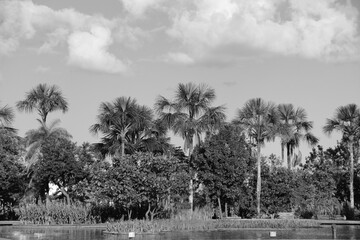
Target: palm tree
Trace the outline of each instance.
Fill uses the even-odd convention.
[[[25,164],[27,171],[28,176],[30,177],[30,181],[28,186],[28,190],[31,196],[33,196],[39,187],[34,181],[39,173],[36,168],[36,164],[38,163],[41,158],[41,150],[44,143],[49,139],[53,137],[60,138],[71,138],[71,135],[64,129],[58,126],[61,120],[57,119],[49,124],[47,124],[38,119],[40,126],[38,129],[33,129],[26,132],[25,137],[25,142],[27,149],[25,156]],[[48,201],[48,192],[45,192],[45,196]],[[48,185],[46,187],[45,191],[48,191]]]
[[[264,144],[266,140],[273,140],[275,136],[277,128],[277,121],[278,123],[276,108],[274,104],[269,102],[266,102],[260,98],[251,99],[246,102],[244,107],[239,110],[236,118],[234,121],[235,124],[239,124],[245,131],[250,138],[254,139],[257,147],[257,190],[256,188],[257,196],[257,211],[259,217],[260,215],[260,207],[261,185],[261,148]]]
[[[348,148],[350,155],[350,182],[349,186],[350,192],[350,207],[353,211],[354,207],[354,190],[353,186],[354,178],[354,152],[353,150],[354,142],[360,134],[360,110],[356,104],[349,104],[345,106],[341,106],[336,110],[335,115],[332,119],[327,119],[325,126],[323,128],[324,133],[331,134],[335,130],[341,132],[343,135],[343,139],[347,140]]]
[[[68,104],[66,100],[63,96],[61,90],[55,85],[49,86],[46,84],[40,84],[30,91],[26,93],[25,100],[18,101],[16,105],[19,111],[32,112],[36,110],[41,118],[36,120],[40,123],[40,127],[35,130],[31,130],[26,133],[26,135],[28,150],[25,159],[29,161],[28,167],[30,167],[38,161],[39,154],[41,149],[41,145],[46,139],[49,136],[54,132],[62,134],[66,132],[65,136],[71,136],[64,129],[56,127],[60,121],[58,120],[55,121],[48,126],[47,127],[46,121],[49,113],[57,110],[61,110],[65,113],[68,109]]]
[[[99,114],[97,117],[97,123],[90,127],[90,132],[96,134],[100,132],[104,135],[100,147],[105,151],[103,153],[117,156],[124,157],[125,153],[125,144],[129,142],[132,134],[137,134],[144,131],[151,126],[153,115],[152,110],[145,106],[138,105],[135,99],[120,97],[111,102],[107,102],[101,103],[99,110]]]
[[[14,120],[15,116],[12,108],[11,108],[7,106],[2,106],[4,107],[0,107],[0,129],[4,129],[13,133],[17,131],[16,130],[10,126]]]
[[[175,93],[175,100],[170,100],[162,96],[158,97],[155,104],[155,108],[162,122],[170,129],[172,129],[175,135],[180,135],[184,140],[184,150],[190,158],[195,145],[200,142],[202,133],[207,131],[213,133],[219,127],[221,122],[225,121],[224,107],[222,106],[212,108],[211,105],[215,98],[215,90],[203,84],[201,85],[196,85],[193,83],[188,83],[186,84],[180,83]],[[190,191],[189,202],[191,206],[191,210],[193,210],[193,179],[191,178],[189,187]]]
[[[62,110],[64,114],[68,109],[68,103],[62,94],[61,90],[55,85],[49,86],[46,84],[40,84],[30,91],[26,93],[25,100],[19,101],[16,105],[19,111],[32,112],[35,110],[37,110],[42,122],[46,123],[48,113],[55,111]]]
[[[287,148],[287,165],[289,170],[296,165],[296,160],[302,160],[298,157],[294,156],[294,152],[295,148],[299,147],[301,140],[304,140],[313,146],[317,144],[319,140],[309,131],[313,128],[313,124],[311,121],[307,121],[307,115],[305,109],[299,107],[296,110],[292,104],[281,104],[277,107],[279,118],[279,129],[278,129],[281,140],[282,161],[284,161],[284,149]]]
[[[25,141],[28,148],[25,157],[27,169],[29,169],[38,162],[40,156],[42,144],[50,137],[67,138],[71,138],[71,136],[64,128],[58,127],[60,120],[58,119],[48,124],[46,124],[39,120],[40,126],[38,129],[29,130],[25,135]]]

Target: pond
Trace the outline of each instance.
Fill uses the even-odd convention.
[[[227,239],[231,240],[238,239],[333,239],[331,226],[327,226],[322,228],[298,229],[290,229],[285,230],[281,229],[274,230],[256,229],[232,230],[225,230],[194,232],[169,232],[156,235],[136,235],[134,240],[190,240],[202,240]],[[104,228],[65,227],[35,227],[13,226],[0,226],[0,240],[10,239],[19,240],[37,240],[41,239],[48,240],[118,240],[129,239],[127,235],[109,235],[103,233]],[[337,239],[360,239],[360,226],[337,226],[336,231],[337,235]],[[276,231],[276,237],[270,237],[270,231]]]

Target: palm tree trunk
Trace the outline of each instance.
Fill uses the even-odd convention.
[[[282,143],[281,144],[281,159],[283,164],[284,162],[284,149],[285,151],[284,147],[285,149],[284,145],[286,144]]]
[[[190,179],[189,188],[189,200],[191,212],[192,214],[194,207],[193,209],[194,205],[193,207],[194,194],[193,183],[193,178],[192,173],[191,166],[189,166]],[[189,162],[191,158],[191,150],[189,147]]]
[[[288,170],[291,170],[292,166],[291,157],[291,147],[289,143],[286,144],[287,152],[287,160]]]
[[[353,186],[354,178],[354,162],[353,145],[353,141],[351,138],[349,143],[350,159],[350,187],[349,185],[350,193],[350,207],[353,212],[354,209],[354,190]]]
[[[257,154],[258,152],[257,161],[257,190],[256,188],[257,196],[257,213],[259,218],[260,216],[260,206],[261,188],[261,147],[259,141],[257,144]]]
[[[121,136],[121,159],[122,161],[125,155],[125,136],[123,133]]]

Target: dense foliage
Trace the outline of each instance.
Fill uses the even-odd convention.
[[[332,119],[328,119],[323,129],[327,134],[338,130],[343,136],[336,146],[325,150],[318,145],[301,164],[301,154],[296,152],[301,140],[317,145],[318,140],[311,132],[313,124],[307,117],[306,111],[300,107],[295,109],[292,104],[273,104],[260,98],[248,100],[231,123],[227,122],[223,106],[211,107],[215,97],[215,90],[206,85],[185,84],[181,83],[175,92],[175,98],[169,99],[159,96],[156,102],[154,111],[145,105],[139,105],[134,98],[118,97],[112,102],[103,102],[100,106],[97,122],[90,128],[90,132],[102,134],[100,143],[84,143],[80,145],[73,142],[70,133],[58,126],[61,120],[47,121],[49,114],[60,109],[64,114],[68,109],[68,103],[57,86],[39,85],[25,95],[25,99],[17,103],[18,110],[28,112],[37,111],[40,125],[38,129],[28,130],[24,138],[18,137],[16,129],[12,127],[15,115],[11,107],[0,107],[0,219],[13,219],[17,217],[27,222],[40,223],[70,223],[101,222],[117,220],[173,218],[178,220],[219,218],[233,216],[244,218],[275,218],[287,211],[299,218],[319,218],[325,215],[329,218],[342,215],[349,219],[360,219],[360,168],[359,164],[360,140],[360,109],[354,104],[339,107]],[[265,142],[278,138],[282,142],[282,158],[273,154],[268,157],[260,154]],[[186,153],[170,144],[167,134],[169,130],[183,138]]]
[[[25,186],[26,188],[24,167],[18,162],[18,158],[21,156],[22,150],[21,139],[13,134],[13,133],[6,130],[0,128],[0,219],[12,219],[15,217],[14,212],[14,207],[18,204],[21,197],[24,194]]]

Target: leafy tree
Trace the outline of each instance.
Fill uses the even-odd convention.
[[[183,200],[184,193],[187,193],[187,183],[189,179],[186,169],[186,164],[181,160],[175,157],[155,156],[151,153],[139,153],[127,155],[121,160],[115,162],[111,168],[102,162],[95,163],[89,175],[75,186],[74,190],[79,198],[91,203],[95,206],[104,206],[104,209],[113,209],[112,212],[107,212],[102,217],[103,222],[108,217],[119,218],[126,215],[128,219],[135,218],[154,218],[155,216],[164,217],[168,217],[171,212],[175,211],[177,204]]]
[[[245,103],[245,106],[238,111],[237,116],[234,122],[242,127],[246,132],[248,136],[256,141],[257,151],[257,185],[256,189],[257,195],[257,213],[260,217],[260,207],[261,185],[261,146],[265,144],[265,140],[270,140],[274,138],[276,133],[277,128],[278,118],[274,103],[266,102],[260,98],[256,99],[251,99]]]
[[[313,199],[312,212],[316,215],[323,214],[332,216],[335,214],[339,214],[341,209],[340,204],[343,201],[338,197],[337,192],[339,189],[339,183],[341,183],[341,179],[340,175],[343,175],[344,171],[342,163],[339,162],[338,156],[333,155],[334,152],[332,148],[324,151],[322,147],[318,145],[318,148],[312,150],[309,157],[306,159],[306,163],[303,167],[302,173],[305,177],[310,179],[309,182],[304,183],[307,185],[311,185],[314,191],[307,191],[307,194],[311,193],[311,199]]]
[[[230,205],[233,209],[241,199],[240,198],[244,195],[245,181],[249,178],[255,163],[254,159],[250,156],[250,146],[246,143],[243,135],[237,131],[236,126],[228,124],[222,127],[219,131],[219,133],[213,136],[200,147],[196,148],[194,152],[194,167],[198,175],[198,180],[203,184],[213,201],[216,202],[219,207],[219,211],[221,215],[222,202]],[[225,215],[227,215],[228,209],[225,209]]]
[[[52,137],[47,139],[44,143],[41,149],[41,159],[39,163],[38,162],[38,167],[35,173],[36,177],[40,182],[51,183],[55,184],[61,192],[66,198],[69,205],[70,203],[70,197],[69,193],[73,185],[74,185],[84,177],[83,166],[80,161],[75,160],[75,154],[76,148],[75,144],[66,138],[56,137]]]
[[[301,156],[294,156],[294,152],[295,148],[299,146],[301,140],[306,140],[310,145],[315,145],[318,143],[318,139],[310,132],[313,127],[313,123],[307,120],[307,115],[305,109],[299,107],[296,110],[292,104],[281,104],[276,108],[278,108],[279,120],[279,133],[281,140],[282,160],[284,160],[284,149],[286,146],[287,152],[287,165],[289,170],[301,160]]]
[[[179,135],[184,139],[184,150],[188,155],[190,157],[196,142],[199,143],[201,139],[201,134],[206,132],[213,133],[221,122],[225,120],[224,108],[223,106],[215,107],[210,107],[215,98],[215,90],[205,85],[196,85],[192,83],[188,83],[186,84],[180,83],[175,93],[175,98],[170,100],[162,96],[158,97],[155,104],[155,108],[160,117],[161,121],[167,125],[167,127],[173,130],[174,134]],[[193,208],[193,178],[190,181],[190,191],[189,202],[192,211]]]
[[[11,219],[15,217],[13,209],[19,202],[22,197],[23,196],[26,184],[26,179],[23,166],[20,162],[21,155],[23,150],[21,139],[12,132],[5,129],[0,129],[0,219]]]
[[[294,175],[291,171],[281,167],[279,168],[275,168],[272,172],[266,165],[263,166],[262,177],[263,181],[262,192],[262,208],[266,214],[272,216],[272,219],[278,212],[288,212],[292,210],[292,201],[294,181]]]
[[[360,135],[360,110],[356,104],[350,104],[348,105],[339,107],[335,112],[335,116],[331,119],[327,119],[326,125],[323,127],[324,133],[331,134],[335,130],[341,132],[343,135],[343,139],[345,139],[347,143],[350,154],[349,161],[350,159],[350,181],[349,185],[350,193],[350,208],[354,211],[354,186],[353,188],[354,180],[354,152],[353,148],[355,139]]]

